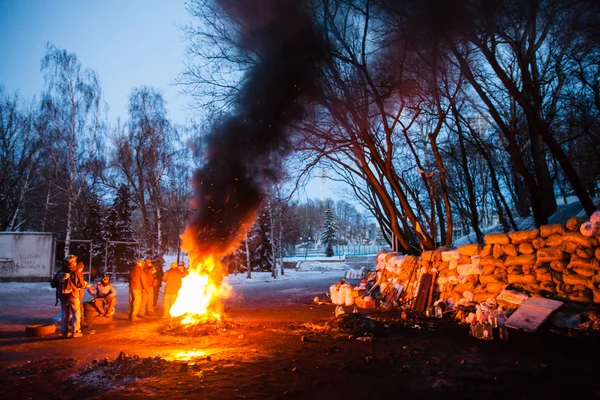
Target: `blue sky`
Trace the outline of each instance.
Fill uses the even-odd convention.
[[[184,0],[100,0],[0,0],[0,83],[9,93],[19,91],[23,98],[28,99],[39,94],[43,87],[43,77],[40,71],[40,61],[45,52],[45,44],[49,42],[76,55],[84,66],[96,70],[101,80],[105,100],[109,106],[109,120],[114,123],[118,117],[127,118],[127,98],[132,88],[143,85],[152,86],[162,91],[171,117],[177,123],[184,123],[191,111],[187,109],[189,99],[184,95],[179,94],[179,89],[172,85],[183,68],[185,45],[181,31],[176,25],[186,23],[189,19]]]
[[[183,0],[32,0],[0,0],[0,83],[10,93],[18,91],[25,101],[39,95],[45,83],[40,68],[40,61],[44,54],[47,41],[76,55],[83,66],[95,70],[100,78],[104,99],[109,107],[109,121],[114,124],[118,118],[127,119],[128,96],[132,88],[144,85],[152,86],[162,91],[167,104],[170,118],[176,123],[183,124],[194,114],[188,107],[189,100],[173,83],[184,67],[186,45],[181,31],[176,25],[185,25],[190,19]],[[313,179],[299,195],[300,199],[320,197],[321,185],[320,179]],[[325,197],[339,198],[340,189],[331,181],[326,184]]]

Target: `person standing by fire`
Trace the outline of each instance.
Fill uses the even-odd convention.
[[[68,255],[65,259],[65,264],[63,271],[59,271],[55,276],[51,282],[51,286],[56,289],[57,302],[60,301],[61,309],[60,325],[62,337],[81,337],[81,306],[80,291],[86,284],[81,273],[78,273],[77,266],[77,257],[74,255]],[[70,324],[72,332],[67,332]]]
[[[183,276],[176,262],[172,262],[168,271],[163,274],[162,280],[165,284],[164,292],[163,305],[163,314],[162,318],[168,318],[170,315],[170,310],[177,298],[178,293],[181,287],[182,281]]]
[[[129,309],[129,320],[133,322],[140,321],[140,313],[142,304],[142,300],[144,293],[147,293],[149,285],[147,280],[147,276],[144,270],[145,264],[143,260],[138,260],[130,273]]]
[[[153,278],[153,307],[156,311],[158,304],[158,299],[161,287],[162,287],[162,280],[164,273],[162,263],[160,259],[155,263]]]
[[[153,285],[154,277],[154,269],[151,258],[147,257],[145,261],[144,273],[146,277],[147,285],[146,291],[142,293],[142,298],[141,303],[140,312],[139,316],[143,317],[147,315],[148,316],[154,316],[154,308],[153,304],[154,296],[154,289]]]

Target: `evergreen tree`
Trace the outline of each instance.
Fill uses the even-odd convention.
[[[333,256],[333,245],[335,241],[337,230],[337,226],[332,208],[329,205],[325,211],[323,227],[321,238],[322,243],[326,245],[326,256],[329,257]]]
[[[111,241],[134,242],[135,238],[134,232],[131,226],[131,218],[133,210],[131,203],[131,194],[129,189],[126,185],[121,184],[117,191],[117,194],[109,211],[106,223],[107,239]],[[127,272],[132,268],[135,262],[135,254],[136,246],[132,244],[117,244],[113,243],[109,245],[109,269],[113,269],[119,272]]]
[[[273,258],[273,249],[271,233],[271,227],[268,209],[263,207],[258,217],[253,230],[252,230],[249,244],[256,243],[256,246],[253,252],[253,260],[261,271],[271,271]]]

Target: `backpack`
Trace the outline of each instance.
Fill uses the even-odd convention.
[[[51,287],[56,288],[56,299],[55,306],[57,305],[59,300],[59,296],[65,297],[70,296],[75,289],[75,287],[69,274],[62,272],[58,272],[54,277],[51,282]]]

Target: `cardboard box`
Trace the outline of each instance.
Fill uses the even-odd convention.
[[[364,308],[368,309],[369,308],[374,308],[376,307],[375,300],[371,299],[372,300],[365,300],[365,299],[361,297],[357,297],[353,300],[355,300],[355,304],[360,308]]]

